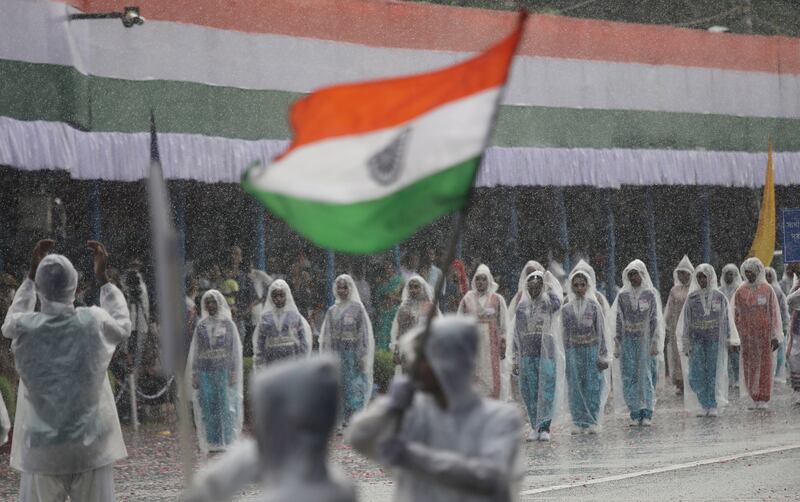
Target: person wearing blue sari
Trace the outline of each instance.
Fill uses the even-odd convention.
[[[334,282],[334,290],[335,304],[329,308],[324,318],[320,334],[320,349],[324,352],[332,352],[337,354],[341,363],[343,390],[342,426],[346,427],[353,414],[365,407],[372,394],[374,350],[375,344],[371,323],[366,310],[361,301],[353,279],[348,274],[342,274]]]

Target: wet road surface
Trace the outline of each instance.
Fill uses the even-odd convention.
[[[789,389],[779,385],[768,411],[748,411],[749,399],[734,400],[720,418],[690,417],[682,409],[682,402],[667,389],[661,389],[654,425],[648,428],[629,427],[624,417],[607,416],[602,433],[598,435],[571,435],[566,424],[555,430],[551,443],[524,443],[527,474],[521,486],[521,500],[659,500],[799,500],[800,494],[800,409],[791,407]],[[126,427],[125,437],[130,457],[114,467],[118,500],[176,501],[181,485],[178,444],[174,428],[152,424],[144,426],[137,434]],[[332,445],[333,461],[356,482],[362,501],[391,500],[392,487],[388,474],[341,443],[341,438],[335,438]],[[0,453],[0,500],[16,500],[19,475],[8,468],[8,455]],[[258,501],[258,488],[250,488],[236,500]],[[206,463],[198,452],[195,456],[195,467]]]

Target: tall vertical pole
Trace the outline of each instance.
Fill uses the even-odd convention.
[[[262,206],[259,204],[255,206],[256,232],[256,251],[255,255],[256,267],[259,270],[265,271],[267,258],[266,251],[266,215]]]
[[[605,192],[605,200],[607,224],[606,228],[607,238],[606,289],[606,295],[609,302],[613,302],[616,295],[616,236],[614,212],[613,201],[613,191],[610,189]]]
[[[564,252],[563,264],[566,271],[571,270],[570,245],[569,241],[568,222],[563,187],[556,187],[556,207],[559,224],[559,242]]]
[[[656,241],[657,237],[655,216],[654,211],[653,193],[651,187],[647,187],[645,195],[646,199],[646,204],[648,227],[648,250],[650,265],[650,273],[653,284],[656,290],[660,290],[660,284],[657,257],[657,245]]]
[[[329,250],[328,249],[326,258],[327,286],[327,306],[331,306],[335,301],[333,293],[334,282],[335,278],[335,256],[333,251]]]
[[[181,280],[180,289],[185,293],[186,263],[186,242],[187,228],[186,215],[185,182],[180,179],[175,182],[175,200],[174,204],[175,208],[176,230],[178,242],[178,248],[179,258],[181,265]]]
[[[710,201],[712,188],[707,187],[703,189],[702,199],[703,207],[703,222],[702,226],[703,248],[704,263],[711,263],[712,257],[711,223],[711,218]]]

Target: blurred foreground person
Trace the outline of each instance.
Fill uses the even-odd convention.
[[[610,378],[607,370],[611,361],[603,307],[598,301],[594,281],[587,271],[579,267],[580,262],[573,271],[569,278],[570,291],[567,303],[562,307],[559,339],[563,345],[566,356],[566,376],[568,387],[568,399],[570,413],[577,433],[597,433],[601,425],[606,401],[610,388]]]
[[[243,387],[242,348],[238,331],[234,322],[227,302],[221,292],[211,289],[204,294],[201,301],[202,309],[201,319],[197,325],[190,347],[186,372],[187,378],[192,389],[192,398],[195,424],[200,448],[205,453],[223,451],[238,438],[241,432],[243,417]]]
[[[563,395],[565,382],[563,345],[556,343],[555,334],[559,321],[559,312],[562,300],[544,285],[544,272],[537,271],[528,275],[524,293],[509,324],[509,330],[513,332],[511,358],[514,363],[514,373],[519,374],[519,387],[529,418],[531,430],[528,440],[550,441],[550,425],[557,416],[558,405],[563,403]]]
[[[479,343],[479,332],[475,320],[450,316],[433,320],[429,336],[423,338],[421,329],[406,336],[404,343],[410,376],[396,376],[388,393],[354,418],[347,439],[356,450],[393,470],[396,490],[394,500],[404,502],[419,501],[442,502],[512,501],[516,499],[523,472],[519,449],[522,422],[518,413],[512,405],[481,397],[473,387]]]
[[[667,362],[669,367],[670,379],[675,388],[678,395],[682,395],[684,390],[683,373],[681,362],[681,354],[678,348],[678,341],[676,335],[676,327],[690,288],[690,283],[694,273],[694,266],[685,254],[673,272],[673,282],[664,311]]]
[[[615,406],[618,411],[627,405],[632,425],[648,426],[652,424],[655,401],[655,394],[659,370],[659,360],[663,353],[664,342],[664,324],[658,292],[653,286],[646,265],[640,260],[633,260],[622,273],[623,286],[614,303],[608,321],[610,332],[615,336],[613,373]]]
[[[781,323],[784,337],[776,351],[775,372],[774,374],[776,382],[782,383],[786,383],[786,347],[790,322],[790,314],[787,306],[786,297],[778,281],[775,269],[771,267],[765,267],[765,278],[767,283],[771,285],[777,297],[779,309],[781,317]]]
[[[727,404],[728,390],[728,375],[727,364],[730,351],[738,354],[740,342],[734,321],[733,311],[724,294],[718,290],[716,273],[710,264],[701,264],[696,269],[691,282],[687,299],[681,312],[676,330],[678,348],[684,358],[682,367],[685,377],[684,404],[687,410],[699,416],[717,417],[719,409]]]
[[[771,286],[766,282],[764,266],[758,258],[749,258],[742,265],[742,270],[746,280],[737,290],[734,296],[734,309],[736,326],[740,336],[742,349],[742,370],[744,383],[756,409],[766,409],[771,396],[774,371],[773,352],[778,349],[783,336],[778,300]]]
[[[375,345],[371,323],[365,308],[361,302],[355,283],[349,275],[343,274],[336,278],[334,285],[335,304],[328,309],[322,325],[319,344],[322,352],[332,352],[338,355],[341,365],[343,388],[343,427],[346,427],[352,415],[366,405],[372,395],[373,369]]]
[[[34,249],[28,277],[19,288],[2,327],[2,335],[13,340],[12,348],[20,379],[10,466],[22,472],[19,500],[23,502],[61,502],[67,499],[83,502],[105,502],[114,500],[113,463],[127,456],[110,384],[107,376],[108,366],[116,346],[126,341],[130,334],[131,326],[128,309],[122,292],[107,281],[107,254],[103,244],[90,240],[86,246],[94,253],[94,272],[100,288],[100,307],[75,308],[73,304],[79,275],[65,256],[46,254],[55,246],[55,241],[45,240],[38,243]],[[38,312],[33,312],[38,297],[42,309]]]
[[[481,264],[477,268],[472,280],[472,289],[462,298],[457,314],[471,316],[478,320],[479,336],[477,358],[477,376],[485,395],[496,399],[500,397],[501,387],[501,360],[505,358],[506,348],[507,313],[505,300],[500,294],[496,293],[498,286],[494,280],[490,270],[486,265]]]
[[[790,379],[793,392],[793,403],[800,406],[800,281],[796,278],[794,284],[793,289],[787,298],[787,304],[791,314],[791,319],[789,333],[790,338],[788,343],[787,352],[788,363],[790,372]]]
[[[329,465],[328,452],[329,439],[337,421],[340,398],[340,378],[337,361],[329,356],[316,356],[307,360],[278,362],[254,376],[250,398],[253,408],[256,440],[245,439],[232,446],[224,455],[198,474],[183,500],[187,502],[215,502],[233,499],[245,485],[260,483],[264,486],[261,500],[272,502],[352,502],[356,500],[354,487],[334,466]]]
[[[312,334],[310,326],[304,317],[300,313],[294,301],[290,287],[284,280],[279,279],[270,284],[266,297],[266,302],[252,339],[255,368],[260,369],[281,359],[292,358],[298,358],[310,355],[312,343]]]
[[[736,291],[742,282],[742,278],[739,268],[734,263],[730,263],[723,266],[719,289],[725,296],[729,304],[733,309],[733,297]],[[741,351],[731,351],[728,357],[728,384],[731,389],[738,389],[739,385],[740,371]]]

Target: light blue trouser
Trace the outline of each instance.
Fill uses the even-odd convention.
[[[690,342],[691,351],[689,359],[689,373],[688,377],[690,387],[697,397],[700,404],[703,409],[717,408],[716,395],[716,382],[717,362],[719,347],[719,340],[714,339],[710,340],[704,340],[692,339]]]
[[[631,418],[634,420],[651,419],[654,407],[655,388],[658,376],[658,363],[657,358],[650,356],[650,347],[642,347],[644,337],[623,336],[622,343],[622,375],[623,391],[625,402],[629,409]],[[644,369],[642,363],[642,357],[647,357]]]
[[[367,377],[360,369],[360,357],[356,352],[348,351],[343,351],[339,353],[341,364],[343,387],[343,421],[346,423],[357,412],[364,408],[367,398],[367,391],[368,381]]]
[[[729,353],[728,360],[728,381],[730,386],[738,385],[739,381],[740,367],[740,351],[738,351]]]
[[[566,351],[566,374],[568,386],[568,396],[570,411],[575,425],[584,428],[597,424],[600,410],[600,400],[604,382],[602,374],[597,367],[599,349],[596,344],[587,346],[569,347]]]
[[[531,426],[537,431],[549,431],[550,424],[552,417],[555,394],[556,376],[556,370],[554,361],[550,359],[530,356],[522,356],[520,367],[520,388],[527,410]]]
[[[219,447],[228,445],[234,440],[235,407],[229,400],[229,378],[227,369],[226,370],[210,371],[198,372],[199,388],[199,399],[202,418],[205,429],[206,439],[210,447]]]
[[[782,369],[785,369],[786,363],[786,336],[780,344],[777,350],[776,359],[775,376],[777,377]]]

